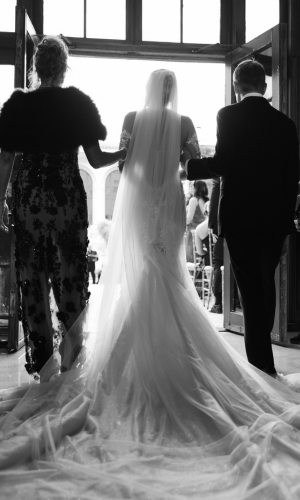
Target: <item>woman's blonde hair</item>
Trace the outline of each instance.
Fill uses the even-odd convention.
[[[67,63],[68,59],[68,48],[61,38],[57,36],[45,36],[41,42],[37,46],[34,53],[32,61],[32,66],[29,72],[28,78],[29,78],[31,88],[35,88],[39,86],[42,80],[54,79],[63,79],[68,67]]]

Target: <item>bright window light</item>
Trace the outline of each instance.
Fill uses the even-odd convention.
[[[44,0],[44,34],[49,35],[56,35],[63,34],[64,36],[83,37],[84,33],[84,4],[83,0]]]
[[[246,0],[246,42],[254,38],[268,30],[279,23],[279,0]]]
[[[220,40],[220,0],[184,0],[183,9],[183,42],[188,43],[218,43]]]
[[[10,96],[14,89],[14,66],[10,65],[0,65],[0,109],[3,104]]]
[[[121,39],[126,39],[126,0],[87,0],[87,37],[92,38]]]
[[[15,30],[15,14],[16,0],[0,0],[0,31],[9,32],[14,32]]]
[[[216,115],[219,109],[225,105],[225,73],[224,64],[211,63],[177,62],[169,61],[110,59],[69,57],[69,64],[70,69],[66,75],[65,85],[78,87],[92,97],[98,108],[102,119],[107,128],[108,134],[103,147],[118,147],[119,140],[124,117],[128,112],[143,108],[147,81],[152,71],[163,68],[173,70],[177,76],[178,88],[179,106],[178,110],[181,114],[190,116],[196,128],[199,139],[201,145],[215,145],[216,137]],[[130,78],[122,78],[122,75],[130,75]],[[120,74],[122,79],[120,83]]]
[[[180,42],[180,0],[143,0],[142,14],[143,18],[142,24],[143,36],[142,34],[143,41],[175,42]]]

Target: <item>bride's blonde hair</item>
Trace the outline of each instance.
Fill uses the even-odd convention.
[[[31,88],[38,88],[42,80],[62,81],[68,68],[68,48],[61,38],[57,36],[45,36],[41,42],[37,46],[34,53],[32,61],[32,66],[29,72],[28,76]]]

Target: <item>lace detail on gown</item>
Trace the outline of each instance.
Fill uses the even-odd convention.
[[[185,198],[182,183],[177,184],[176,192],[180,188],[180,196],[168,197],[168,186],[165,182],[162,186],[155,188],[149,186],[149,191],[151,188],[151,195],[149,200],[143,202],[143,209],[146,215],[144,217],[145,221],[143,227],[143,233],[144,251],[146,254],[153,244],[163,253],[171,257],[174,253],[178,251],[178,247],[185,225],[186,212],[185,209]],[[184,219],[184,224],[180,229],[180,221],[176,225],[176,221],[168,218],[168,222],[162,230],[162,223],[170,213],[175,213],[181,211],[181,220]],[[175,206],[179,201],[179,207]]]
[[[201,156],[200,148],[196,132],[185,142],[188,144],[192,145],[196,153],[196,158],[200,158]]]
[[[128,150],[128,146],[131,138],[131,134],[127,131],[124,129],[121,134],[120,139],[120,148],[122,148],[126,147]]]
[[[78,166],[77,153],[66,152],[57,155],[41,154],[24,154],[14,185],[14,209],[16,244],[16,267],[19,296],[19,319],[22,321],[26,348],[26,368],[29,373],[39,372],[53,353],[53,346],[57,347],[61,339],[83,310],[89,297],[87,263],[87,206],[86,195]],[[45,268],[51,278],[53,292],[58,309],[56,314],[61,326],[55,328],[51,320],[50,302],[48,285],[45,281]]]

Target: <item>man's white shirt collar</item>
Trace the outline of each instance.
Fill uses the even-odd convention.
[[[263,94],[255,92],[250,92],[252,93],[248,93],[242,96],[241,95],[241,100],[243,100],[245,98],[254,96],[257,97],[264,97]]]

